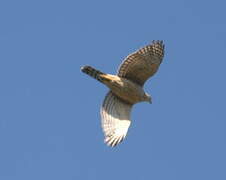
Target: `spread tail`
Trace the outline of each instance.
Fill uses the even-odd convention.
[[[103,77],[102,79],[101,75],[106,75],[106,74],[98,70],[97,70],[90,66],[83,66],[81,69],[81,71],[92,77],[97,80],[101,82],[103,82]]]

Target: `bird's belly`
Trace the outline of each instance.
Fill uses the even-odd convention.
[[[141,101],[143,101],[143,97],[144,93],[143,88],[138,85],[126,79],[122,79],[122,77],[120,81],[118,81],[112,82],[112,83],[109,88],[111,89],[113,93],[125,101],[131,104],[133,104],[137,103]]]

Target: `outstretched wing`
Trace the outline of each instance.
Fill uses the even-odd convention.
[[[164,46],[163,41],[153,41],[152,44],[146,46],[133,53],[126,57],[126,58],[120,66],[118,72],[118,76],[121,77],[126,78],[142,86],[143,86],[146,80],[153,75],[154,75],[162,61],[164,54]]]
[[[130,116],[132,105],[124,102],[117,97],[110,91],[106,96],[103,103],[101,110],[102,126],[105,137],[105,143],[108,145],[113,147],[120,143],[125,137],[127,133],[129,127],[131,123]]]

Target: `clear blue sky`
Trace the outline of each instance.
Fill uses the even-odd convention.
[[[53,0],[25,1],[1,0],[0,7],[0,180],[7,180],[75,180],[113,180],[117,179],[144,180],[152,179],[157,180],[214,180],[226,180],[226,75],[226,20],[225,1],[216,0],[212,1],[180,0],[162,1],[141,0],[133,1],[80,0],[62,1]],[[88,64],[109,73],[115,73],[119,64],[128,54],[152,41],[153,40],[164,40],[166,47],[165,57],[158,72],[145,86],[145,90],[152,95],[153,104],[143,103],[136,105],[132,113],[132,125],[125,141],[116,148],[109,148],[103,142],[103,136],[100,124],[99,108],[108,89],[104,86],[80,72],[80,66]]]

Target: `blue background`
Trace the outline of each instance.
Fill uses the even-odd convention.
[[[63,180],[82,179],[99,180],[106,179],[110,180],[121,179],[190,180],[211,179],[226,180],[226,111],[225,107],[226,99],[226,72],[226,20],[225,1],[198,1],[194,0],[186,1],[179,0],[163,1],[142,0],[136,1],[129,0],[119,1],[95,0],[59,1],[55,0],[23,1],[1,0],[0,5],[0,180],[7,180]],[[128,54],[145,45],[149,44],[152,40],[164,40],[166,47],[164,60],[158,72],[145,86],[145,90],[152,95],[153,104],[143,103],[137,104],[132,112],[132,125],[125,141],[116,148],[109,148],[103,142],[103,135],[100,124],[99,108],[105,95],[108,90],[103,85],[80,72],[80,67],[88,64],[108,73],[116,73],[119,64]]]

